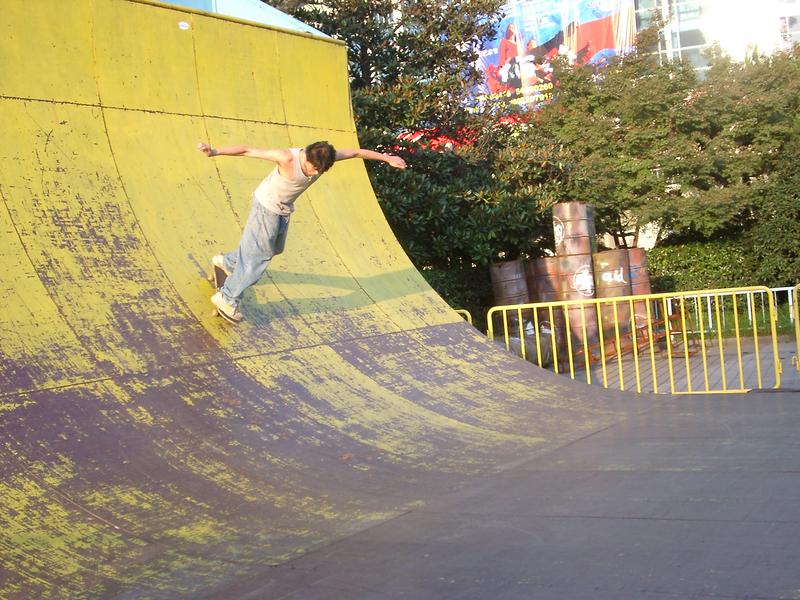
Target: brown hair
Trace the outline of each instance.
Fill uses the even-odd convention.
[[[321,174],[327,171],[334,163],[336,159],[336,152],[334,147],[326,141],[319,141],[308,145],[305,149],[305,154],[306,158],[318,171]]]

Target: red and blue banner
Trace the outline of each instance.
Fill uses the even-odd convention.
[[[565,56],[572,64],[590,64],[600,66],[611,57],[623,54],[632,48],[635,35],[635,13],[634,0],[511,0],[504,5],[505,17],[498,30],[498,37],[483,50],[476,66],[483,75],[483,83],[476,92],[476,109],[500,102],[524,106],[535,106],[551,100],[556,84],[553,77],[551,62],[556,55]]]

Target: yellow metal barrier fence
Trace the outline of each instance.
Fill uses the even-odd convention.
[[[766,286],[747,287],[584,300],[537,303],[494,307],[487,316],[489,338],[502,340],[507,349],[534,363],[558,373],[568,373],[574,380],[582,376],[588,384],[601,382],[604,387],[614,387],[642,392],[695,394],[721,392],[739,392],[780,386],[781,366],[778,349],[776,308],[772,292]]]
[[[457,313],[465,319],[471,326],[473,323],[472,316],[470,312],[468,310],[464,309],[454,309],[456,313]]]
[[[795,341],[796,343],[794,356],[792,357],[792,361],[798,373],[800,373],[800,304],[797,303],[800,295],[800,283],[794,287],[792,294],[793,318],[795,333]]]

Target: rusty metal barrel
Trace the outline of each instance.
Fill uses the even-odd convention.
[[[595,297],[595,292],[591,254],[576,254],[558,257],[559,281],[559,299],[565,301],[590,299]],[[595,307],[591,305],[585,305],[582,310],[580,306],[570,307],[568,311],[569,329],[572,335],[573,353],[585,344],[592,345],[597,340],[597,321]],[[584,336],[584,321],[586,335]]]
[[[642,248],[629,248],[628,253],[630,273],[631,291],[632,295],[644,295],[652,293],[651,285],[648,267],[646,251]],[[647,322],[647,310],[645,301],[637,301],[633,303],[636,322],[638,326],[645,326]],[[651,306],[651,319],[655,317],[655,310]]]
[[[524,263],[521,259],[509,260],[490,264],[490,275],[495,303],[496,306],[504,305],[525,304],[529,302],[529,294]],[[508,316],[508,334],[514,336],[519,336],[520,330],[519,320],[516,311],[509,311]],[[494,325],[501,331],[504,329],[501,321]]]
[[[528,284],[529,296],[531,302],[544,302],[555,301],[559,299],[558,261],[557,257],[544,257],[534,259],[526,264],[526,275]]]
[[[558,256],[558,276],[560,300],[581,300],[595,297],[595,289],[593,275],[592,255],[588,254],[575,254],[577,255]]]
[[[553,208],[553,226],[556,256],[561,256],[581,254],[590,254],[596,251],[596,233],[593,208],[587,204],[575,201],[555,204]]]
[[[559,299],[563,301],[588,299],[594,297],[594,285],[591,255],[596,249],[596,239],[593,208],[586,203],[574,201],[553,205],[553,227],[559,274]],[[570,308],[568,312],[568,322],[574,347],[594,343],[597,337],[597,322],[594,307],[585,306],[583,310],[579,307]],[[586,335],[584,336],[584,321]]]
[[[607,298],[631,295],[630,267],[628,249],[606,250],[593,255],[593,264],[597,298]]]
[[[538,295],[537,292],[537,285],[535,272],[534,261],[532,260],[524,262],[529,298],[529,302],[537,302]]]
[[[627,248],[612,250],[608,250],[597,253],[593,256],[593,263],[597,298],[608,298],[627,297],[631,295],[630,267]],[[630,321],[631,315],[629,301],[616,302],[616,311],[613,303],[602,303],[601,308],[602,325],[604,336],[614,335],[616,331],[615,320],[618,324],[620,334],[630,332]]]
[[[632,291],[632,295],[642,295],[652,293],[646,252],[643,248],[627,248],[629,264],[630,279]]]
[[[558,257],[545,257],[532,260],[526,266],[526,271],[531,302],[552,302],[560,300],[558,261]],[[557,347],[561,347],[565,339],[565,331],[563,309],[555,308],[541,308],[536,312],[540,330],[548,331],[555,336]]]

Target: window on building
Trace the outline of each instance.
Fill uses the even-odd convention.
[[[684,49],[680,51],[680,59],[689,63],[696,69],[701,69],[709,66],[708,60],[703,55],[703,48],[692,48],[688,49]]]
[[[702,31],[698,29],[691,29],[693,30],[681,31],[679,37],[680,46],[683,47],[704,45],[706,42],[705,37]]]
[[[646,12],[636,13],[636,23],[637,31],[640,31],[649,27],[650,27],[653,21],[653,16],[651,12],[647,11]]]
[[[690,2],[676,3],[675,7],[675,11],[680,21],[694,20],[700,18],[702,13],[702,8],[699,2],[693,1]]]

